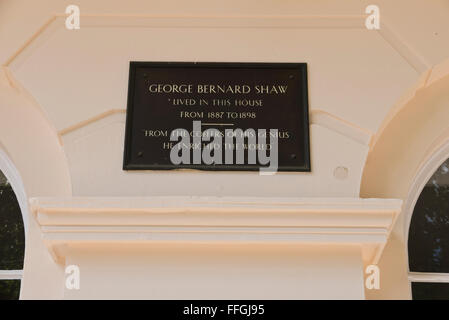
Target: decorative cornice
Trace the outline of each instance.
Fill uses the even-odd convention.
[[[149,198],[31,198],[31,208],[41,228],[44,240],[56,260],[62,262],[65,257],[64,250],[59,249],[75,243],[98,244],[124,242],[129,243],[176,242],[189,242],[212,243],[220,242],[241,243],[267,243],[278,244],[287,243],[332,245],[360,245],[365,263],[377,263],[380,255],[402,206],[402,201],[393,199],[323,198],[233,198],[205,197],[152,197]]]

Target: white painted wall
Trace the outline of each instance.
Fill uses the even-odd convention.
[[[359,247],[334,247],[286,245],[244,245],[240,244],[228,245],[205,245],[157,243],[151,246],[139,246],[115,245],[91,249],[87,246],[79,246],[71,248],[67,264],[75,264],[80,266],[81,277],[80,290],[65,290],[64,297],[70,299],[237,299],[364,299],[362,265]],[[330,290],[336,287],[340,290]]]

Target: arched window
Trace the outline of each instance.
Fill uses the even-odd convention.
[[[20,207],[15,194],[11,186],[0,170],[0,300],[18,299],[19,297],[24,257],[25,240],[24,231],[24,226]]]
[[[419,197],[414,208],[409,230],[408,244],[409,262],[409,278],[411,282],[412,294],[413,299],[449,299],[449,158],[439,167],[426,184]]]

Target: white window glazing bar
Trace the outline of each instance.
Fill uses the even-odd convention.
[[[449,273],[429,273],[411,272],[408,277],[410,282],[426,282],[445,283],[449,283]]]
[[[23,270],[0,270],[0,280],[21,280],[23,275]]]

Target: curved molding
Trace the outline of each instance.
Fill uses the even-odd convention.
[[[67,162],[61,142],[54,127],[48,120],[45,114],[33,98],[12,76],[7,68],[3,66],[0,70],[0,146],[8,156],[21,176],[24,188],[28,196],[47,195],[51,194],[60,195],[71,194],[71,179]],[[20,126],[16,123],[20,118]]]
[[[407,255],[408,253],[408,240],[410,225],[413,215],[414,210],[416,203],[424,188],[427,183],[431,177],[441,165],[445,161],[449,158],[449,138],[446,138],[445,143],[435,148],[436,150],[431,156],[426,159],[421,166],[409,190],[407,198],[404,204],[404,238],[406,241]]]
[[[414,86],[409,89],[398,101],[390,110],[385,118],[376,134],[373,137],[372,141],[370,145],[371,149],[375,146],[379,139],[383,134],[386,129],[396,116],[398,114],[414,99],[423,90],[434,84],[440,80],[444,78],[449,76],[449,58],[441,63],[433,67],[428,69],[422,73],[419,79]]]
[[[36,198],[31,200],[32,211],[41,228],[43,238],[55,260],[61,263],[64,259],[63,248],[71,243],[89,243],[92,247],[99,244],[123,242],[131,243],[149,243],[161,241],[210,243],[214,242],[263,243],[279,244],[286,243],[295,243],[304,245],[321,244],[357,245],[361,247],[363,258],[366,263],[376,263],[388,238],[396,216],[401,211],[402,201],[390,199],[326,198],[242,198],[214,197],[151,197],[149,198]]]
[[[30,101],[42,116],[45,120],[54,133],[57,134],[56,126],[50,121],[48,116],[42,107],[38,103],[34,97],[16,80],[11,71],[7,66],[3,66],[1,69],[3,72],[5,77],[8,82],[10,87],[25,98]],[[62,141],[58,135],[59,142],[62,147]]]
[[[392,112],[371,144],[364,171],[364,176],[362,180],[362,196],[405,198],[412,182],[423,160],[436,151],[432,148],[440,141],[445,140],[445,136],[449,137],[449,90],[449,65],[446,64],[447,76],[439,76],[429,84],[430,73],[423,75],[419,84],[411,92]],[[437,72],[432,69],[432,73]]]
[[[449,76],[449,58],[434,67],[430,70],[429,71],[429,75],[425,85],[428,87],[441,80],[444,78]]]

